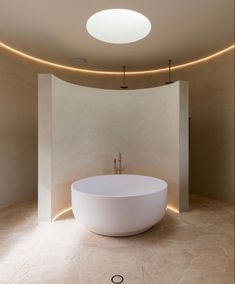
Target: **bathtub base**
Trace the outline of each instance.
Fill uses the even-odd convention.
[[[115,234],[103,233],[92,230],[88,228],[88,230],[96,234],[104,236],[115,237],[124,237],[136,235],[143,233],[151,229],[154,226],[149,226],[151,227],[148,227],[144,229],[137,231],[126,233],[119,233]]]

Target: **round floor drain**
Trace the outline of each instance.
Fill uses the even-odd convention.
[[[117,284],[123,283],[124,279],[123,276],[119,275],[114,275],[111,279],[112,283]]]

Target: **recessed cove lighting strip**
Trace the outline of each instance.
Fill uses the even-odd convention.
[[[29,59],[38,63],[44,64],[49,66],[52,67],[66,70],[91,74],[102,75],[123,75],[123,73],[119,71],[105,71],[93,70],[78,68],[72,67],[65,65],[55,63],[38,58],[25,53],[11,47],[1,42],[0,43],[0,47],[1,47],[22,57]],[[197,64],[204,62],[219,56],[230,51],[235,48],[235,44],[232,45],[220,51],[206,57],[193,61],[187,63],[174,66],[171,67],[171,70],[175,70],[188,67]],[[126,72],[126,75],[144,75],[157,73],[162,72],[168,72],[168,67],[166,68],[156,69],[141,71],[132,71]]]
[[[177,209],[170,206],[167,206],[167,209],[176,213],[179,213],[179,209],[178,211]]]
[[[63,210],[55,216],[52,220],[53,221],[55,221],[60,217],[68,212],[72,210],[72,207],[68,207],[70,208],[67,208]],[[172,207],[168,206],[167,205],[167,209],[172,211],[176,213],[178,213],[180,212],[176,209]]]
[[[72,207],[68,207],[70,208],[67,208],[63,210],[55,216],[52,220],[53,221],[57,220],[59,217],[72,210]]]

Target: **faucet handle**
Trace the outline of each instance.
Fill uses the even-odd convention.
[[[115,157],[114,162],[114,172],[117,173],[117,161]]]

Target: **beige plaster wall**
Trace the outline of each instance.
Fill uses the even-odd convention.
[[[36,72],[32,71],[32,67],[24,60],[15,57],[8,53],[1,50],[0,53],[0,208],[19,201],[35,196],[37,191],[37,89]]]
[[[113,160],[121,151],[125,168],[125,173],[154,176],[166,180],[168,184],[168,205],[180,211],[188,210],[188,87],[186,82],[179,82],[161,87],[136,90],[108,90],[84,87],[68,83],[49,75],[39,75],[39,220],[49,220],[64,209],[71,206],[71,183],[78,179],[91,176],[113,173]],[[45,218],[45,212],[49,213]]]
[[[190,191],[221,200],[232,204],[234,199],[234,65],[234,52],[231,51],[209,61],[173,72],[173,79],[189,81],[189,111],[192,118],[191,131],[190,164],[189,178]],[[37,73],[52,73],[64,80],[86,86],[116,89],[120,86],[122,81],[120,77],[90,75],[54,69],[20,57],[1,48],[0,53],[0,173],[0,208],[37,194]],[[127,82],[130,88],[139,88],[159,86],[167,80],[167,72],[144,76],[127,76]]]
[[[230,204],[234,204],[234,54],[231,52],[212,60],[178,72],[174,76],[175,79],[189,80],[190,91],[189,108],[191,121],[190,169],[189,172],[190,191],[216,199],[224,201]]]

